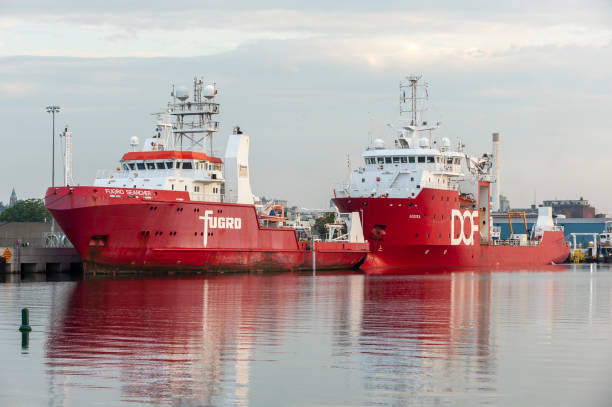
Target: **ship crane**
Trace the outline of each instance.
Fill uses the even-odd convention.
[[[490,171],[493,165],[491,157],[489,154],[485,153],[483,156],[478,158],[465,155],[466,161],[468,165],[468,169],[473,176],[478,178],[483,179],[490,176]]]

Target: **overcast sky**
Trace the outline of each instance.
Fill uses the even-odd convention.
[[[177,1],[54,1],[0,0],[0,114],[2,150],[0,200],[7,202],[13,185],[20,198],[42,197],[50,179],[51,119],[43,108],[50,103],[62,106],[56,129],[68,123],[73,132],[75,180],[82,185],[92,184],[97,169],[114,168],[135,134],[142,140],[152,134],[155,118],[149,114],[167,103],[171,83],[190,86],[194,74],[218,83],[222,130],[215,140],[215,148],[223,152],[227,133],[237,124],[251,135],[251,181],[255,194],[285,198],[304,207],[326,206],[333,186],[346,178],[346,153],[356,166],[371,137],[392,138],[385,125],[397,119],[398,81],[408,74],[419,73],[430,84],[428,120],[444,122],[437,135],[463,140],[469,152],[478,155],[491,149],[491,132],[501,132],[503,190],[515,207],[546,199],[588,199],[602,212],[612,213],[612,74],[612,4],[610,0],[426,2],[394,1]],[[63,180],[61,161],[58,157],[57,182]]]

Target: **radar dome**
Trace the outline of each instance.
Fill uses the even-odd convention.
[[[180,86],[182,87],[177,88],[175,94],[175,95],[179,100],[184,102],[186,100],[189,98],[189,91],[186,87]]]
[[[441,140],[441,146],[444,148],[450,148],[450,139],[446,137],[443,137]]]
[[[379,138],[377,139],[375,139],[373,144],[375,149],[383,149],[385,148],[384,144],[384,140]]]
[[[206,85],[203,93],[205,98],[209,99],[213,98],[217,93],[216,87],[213,85]]]
[[[130,140],[130,146],[135,147],[137,147],[139,144],[139,138],[136,136],[132,136]]]

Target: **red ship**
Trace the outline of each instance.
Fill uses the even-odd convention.
[[[449,138],[432,139],[432,131],[439,127],[418,119],[427,94],[419,83],[420,76],[412,76],[400,84],[400,113],[408,113],[409,119],[402,115],[399,127],[393,127],[397,133],[393,148],[386,148],[383,140],[378,139],[362,154],[366,165],[353,171],[348,184],[334,191],[334,203],[343,212],[360,212],[364,232],[370,243],[371,253],[361,267],[364,271],[384,273],[393,268],[428,267],[527,267],[564,262],[570,253],[564,238],[563,229],[553,223],[551,208],[540,207],[537,223],[529,234],[513,234],[507,239],[500,239],[499,229],[492,226],[491,211],[499,209],[499,134],[493,133],[495,153],[472,158],[464,152],[464,145],[459,141],[456,149],[452,149]]]
[[[369,250],[358,225],[346,237],[327,241],[310,241],[298,234],[296,228],[286,226],[283,208],[262,208],[259,214],[249,183],[248,159],[249,137],[238,128],[229,136],[224,161],[212,154],[212,138],[219,125],[213,118],[220,110],[214,99],[217,93],[215,85],[204,86],[202,80],[196,78],[191,100],[187,89],[180,88],[171,92],[174,99],[163,113],[159,113],[154,136],[145,141],[143,151],[125,153],[116,171],[100,173],[93,186],[50,187],[47,191],[44,204],[82,257],[86,271],[93,272],[120,271],[125,269],[195,271],[277,271],[311,269],[314,261],[318,269],[344,269],[359,266]],[[139,143],[138,138],[132,136],[131,145],[135,151]],[[203,153],[205,146],[209,146],[208,153]]]

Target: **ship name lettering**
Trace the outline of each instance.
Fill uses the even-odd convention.
[[[479,229],[479,215],[478,211],[473,211],[467,210],[462,213],[456,209],[451,210],[451,245],[459,245],[462,243],[466,245],[474,245],[474,235]],[[460,230],[457,238],[455,235],[455,220],[458,219],[460,224]],[[469,236],[466,236],[465,224],[467,219],[470,224],[470,228]]]
[[[126,190],[127,194],[131,195],[150,196],[151,196],[151,191],[147,190]]]
[[[212,210],[204,210],[204,216],[199,216],[199,219],[203,221],[204,225],[203,244],[206,249],[208,240],[208,235],[209,229],[241,229],[242,223],[242,219],[239,217],[226,217],[212,216],[213,212]]]
[[[150,190],[127,189],[113,188],[105,188],[105,192],[106,194],[115,195],[128,195],[149,196],[153,196]]]

